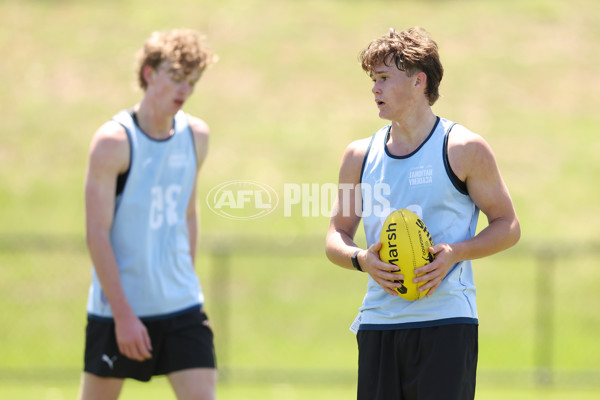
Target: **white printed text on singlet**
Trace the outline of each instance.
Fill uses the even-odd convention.
[[[161,186],[155,186],[151,188],[151,194],[152,198],[150,207],[149,222],[150,228],[155,230],[160,228],[165,223],[170,226],[174,225],[178,222],[177,211],[177,200],[181,191],[181,186],[173,183],[165,188]]]
[[[410,186],[429,184],[433,183],[433,169],[431,165],[427,166],[423,166],[412,168],[409,173],[408,181]]]

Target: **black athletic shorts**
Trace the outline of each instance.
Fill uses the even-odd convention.
[[[357,400],[467,400],[474,399],[475,391],[478,350],[478,326],[469,324],[458,324],[433,327],[396,330],[359,330],[357,336],[359,355],[358,383]]]
[[[146,321],[142,320],[149,333],[152,346],[152,358],[141,362],[127,358],[120,353],[117,346],[114,322],[88,318],[86,330],[85,362],[84,371],[102,377],[131,378],[141,381],[149,381],[153,375],[162,375],[181,370],[193,368],[216,368],[216,361],[213,340],[213,333],[209,325],[207,316],[201,309],[197,308],[190,312],[163,319]]]

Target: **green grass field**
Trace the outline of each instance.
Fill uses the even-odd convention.
[[[358,66],[357,53],[371,40],[393,26],[400,28],[423,25],[439,44],[445,75],[434,111],[479,133],[492,145],[518,211],[523,231],[522,243],[510,251],[476,263],[480,323],[479,400],[588,399],[600,397],[600,307],[598,257],[600,230],[599,190],[595,184],[599,173],[600,87],[600,3],[593,0],[555,1],[394,1],[187,0],[171,4],[159,1],[87,1],[0,0],[0,46],[2,50],[0,98],[0,333],[0,399],[67,399],[76,397],[82,358],[85,305],[91,267],[83,243],[83,183],[89,143],[93,132],[118,110],[132,106],[141,96],[134,88],[133,54],[152,30],[184,26],[203,30],[220,59],[203,77],[185,110],[206,119],[212,129],[211,148],[198,185],[201,237],[198,271],[207,295],[207,309],[214,323],[223,379],[219,386],[219,399],[353,399],[356,358],[356,340],[348,328],[364,295],[365,277],[336,268],[324,258],[323,242],[328,223],[327,215],[303,216],[299,206],[286,218],[282,205],[263,219],[243,221],[226,219],[211,212],[204,198],[215,185],[232,180],[252,180],[272,186],[283,201],[284,184],[336,183],[341,154],[349,141],[368,136],[386,122],[378,120],[370,91],[371,82]],[[149,384],[127,383],[123,399],[172,399],[166,380],[158,379]],[[553,384],[541,385],[535,378],[542,359],[553,366]],[[539,297],[540,276],[553,276],[551,296]],[[232,251],[228,259],[217,258],[212,252],[216,243]],[[545,303],[552,311],[545,321],[538,316]]]
[[[220,400],[281,400],[299,400],[310,399],[319,400],[342,399],[351,399],[356,397],[354,388],[331,385],[327,386],[309,386],[299,387],[286,384],[275,384],[271,385],[221,385],[216,393]],[[554,400],[574,399],[579,400],[597,400],[599,391],[586,390],[573,390],[555,389],[551,391],[546,390],[493,388],[477,389],[477,398],[487,400],[504,400],[509,398],[513,400],[531,400],[535,399]],[[15,385],[4,388],[3,395],[10,399],[42,399],[55,400],[77,398],[77,388],[72,385],[35,386],[27,390],[27,397],[23,397],[23,389]],[[147,384],[129,382],[124,389],[121,398],[131,400],[174,399],[172,392],[165,378],[159,378]]]

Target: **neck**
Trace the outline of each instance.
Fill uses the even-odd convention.
[[[134,109],[137,115],[138,124],[141,130],[149,136],[156,139],[164,139],[170,137],[173,133],[173,122],[174,116],[160,111],[157,107],[152,106],[146,99],[143,99],[140,104],[136,105]]]
[[[437,118],[429,107],[425,113],[415,114],[409,118],[399,121],[392,121],[390,135],[387,144],[389,151],[396,155],[404,155],[409,154],[418,148],[429,135],[435,124]]]

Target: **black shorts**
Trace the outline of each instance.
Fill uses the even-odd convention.
[[[202,310],[196,309],[191,312],[160,320],[143,321],[148,331],[152,346],[152,358],[141,362],[127,358],[120,353],[117,346],[114,322],[88,318],[86,330],[85,364],[84,371],[102,377],[131,378],[141,381],[149,381],[153,375],[162,375],[181,370],[193,368],[216,368],[216,361],[213,340],[213,334],[206,315]]]
[[[478,325],[457,324],[433,327],[396,330],[359,330],[357,336],[359,355],[358,386],[357,400],[365,400],[391,399],[398,400],[463,400],[474,399],[478,350]]]

